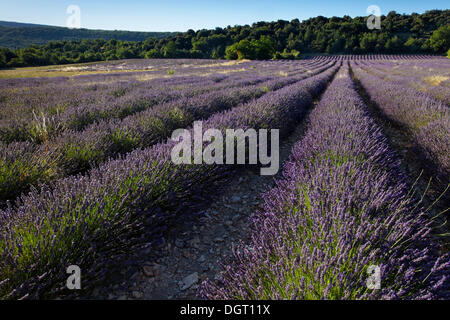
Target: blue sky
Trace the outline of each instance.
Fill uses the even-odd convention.
[[[185,31],[190,28],[196,30],[204,28],[226,27],[228,25],[236,25],[251,24],[258,21],[290,20],[297,18],[301,20],[320,15],[328,17],[333,16],[367,16],[366,9],[369,5],[376,5],[380,7],[382,15],[392,10],[402,13],[422,13],[427,10],[436,9],[449,9],[448,1],[436,0],[412,0],[390,1],[381,0],[359,1],[337,1],[269,0],[223,0],[219,1],[211,0],[193,0],[189,1],[173,0],[148,1],[140,0],[116,1],[92,0],[0,0],[0,20],[35,23],[61,26],[65,26],[69,15],[65,12],[69,5],[79,5],[81,12],[81,27],[93,29],[144,31]]]

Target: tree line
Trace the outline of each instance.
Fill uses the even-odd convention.
[[[124,41],[143,41],[150,37],[159,39],[177,34],[174,32],[138,32],[114,30],[115,31],[101,30],[79,29],[71,29],[63,27],[32,25],[17,23],[11,23],[0,21],[0,47],[14,49],[25,48],[34,45],[42,45],[52,41],[75,41],[85,39],[103,39],[107,40],[114,39]]]
[[[327,18],[322,16],[315,17],[301,22],[297,19],[290,21],[280,20],[273,22],[258,22],[251,25],[237,26],[207,30],[190,30],[160,39],[149,38],[144,41],[130,41],[95,39],[86,39],[74,41],[54,41],[41,45],[34,45],[20,49],[0,48],[0,67],[15,67],[88,62],[135,58],[197,58],[230,59],[295,59],[307,54],[355,54],[384,53],[388,54],[411,53],[444,54],[450,47],[450,10],[433,10],[420,14],[399,14],[393,11],[381,17],[381,29],[369,30],[366,25],[367,17],[358,17],[352,18],[348,16]]]

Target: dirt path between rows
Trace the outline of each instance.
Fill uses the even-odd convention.
[[[221,279],[221,264],[232,256],[233,245],[249,243],[250,237],[250,219],[252,215],[262,204],[261,194],[274,186],[274,179],[281,176],[283,165],[290,155],[293,145],[301,139],[308,126],[308,117],[313,105],[293,132],[287,137],[280,141],[280,168],[276,176],[261,176],[259,168],[245,168],[227,182],[223,192],[209,207],[201,217],[184,223],[171,230],[164,245],[158,250],[148,249],[136,254],[142,262],[125,265],[107,287],[95,289],[89,299],[117,299],[121,300],[138,299],[199,299],[198,290],[200,283],[205,279]]]
[[[199,299],[198,290],[200,283],[205,279],[221,279],[221,264],[231,257],[233,245],[249,243],[250,237],[250,218],[262,205],[261,194],[274,186],[274,179],[280,177],[283,165],[289,156],[292,146],[302,138],[308,126],[309,112],[289,136],[281,141],[280,150],[280,170],[276,176],[260,176],[258,168],[247,168],[230,178],[221,194],[209,207],[202,216],[177,226],[169,232],[165,243],[158,250],[148,249],[135,254],[140,257],[140,261],[124,265],[109,286],[96,289],[89,298],[129,300],[136,299]],[[422,199],[423,208],[432,207],[428,213],[433,216],[445,209],[449,191],[435,204],[445,188],[434,180],[428,181],[433,177],[433,173],[423,161],[424,158],[410,134],[401,126],[386,118],[375,103],[370,98],[349,69],[357,87],[358,92],[366,103],[375,122],[381,127],[391,146],[397,153],[408,176],[410,185],[415,184],[415,196]],[[436,220],[435,235],[442,243],[442,251],[448,251],[450,247],[440,235],[449,231],[445,214]]]
[[[205,279],[220,279],[221,263],[232,256],[232,247],[240,242],[247,243],[250,239],[250,217],[262,205],[261,194],[274,186],[274,178],[279,177],[282,171],[283,163],[288,159],[292,146],[301,139],[307,126],[305,118],[292,133],[280,143],[280,169],[276,176],[261,176],[258,168],[245,168],[229,181],[223,194],[214,201],[202,216],[195,221],[186,222],[172,230],[165,245],[156,253],[149,250],[141,253],[149,258],[140,265],[130,265],[121,272],[120,280],[110,287],[94,290],[94,299],[117,299],[121,300],[136,299],[199,299],[198,292],[199,284]]]

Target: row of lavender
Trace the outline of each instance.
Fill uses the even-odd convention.
[[[99,70],[99,72],[90,73],[73,76],[64,76],[52,77],[38,77],[33,78],[27,77],[22,78],[0,79],[0,89],[4,90],[11,89],[18,89],[49,87],[63,87],[69,84],[74,85],[90,85],[99,83],[104,84],[113,83],[118,81],[125,82],[134,80],[156,82],[170,82],[185,78],[192,78],[196,77],[203,78],[212,75],[219,77],[226,77],[235,74],[250,74],[267,75],[270,70],[274,73],[280,70],[286,71],[290,71],[309,66],[318,63],[319,61],[308,60],[300,61],[254,61],[236,64],[229,68],[225,69],[219,65],[211,66],[205,73],[203,69],[194,68],[199,72],[194,73],[190,73],[188,69],[184,69],[180,72],[174,74],[152,75],[148,72],[144,70],[140,70],[133,72],[104,73]],[[128,64],[130,60],[126,60],[123,64]],[[200,60],[193,60],[194,64]],[[173,61],[171,58],[167,61]],[[153,62],[155,60],[148,60]]]
[[[2,166],[0,173],[0,201],[12,200],[19,195],[40,183],[46,183],[70,175],[83,172],[98,165],[108,159],[138,148],[146,148],[167,138],[174,129],[188,127],[193,121],[206,118],[219,111],[225,110],[259,97],[269,91],[275,90],[307,77],[321,72],[331,66],[327,64],[309,73],[300,72],[289,77],[276,78],[272,80],[268,78],[258,78],[251,80],[238,80],[238,84],[259,83],[255,85],[249,85],[240,87],[234,82],[223,90],[216,90],[196,96],[191,95],[174,101],[157,105],[149,109],[127,117],[122,120],[117,119],[96,122],[82,131],[66,130],[60,135],[40,145],[24,142],[5,145],[0,144],[0,162]]]
[[[69,264],[77,264],[83,271],[82,287],[87,288],[104,278],[111,266],[111,261],[115,261],[137,244],[160,240],[161,233],[173,222],[181,218],[188,219],[217,187],[217,182],[221,182],[238,167],[222,165],[175,165],[169,157],[175,142],[167,142],[142,150],[135,150],[123,158],[106,162],[85,176],[75,176],[60,180],[52,187],[44,187],[25,196],[13,207],[0,211],[0,295],[4,298],[20,297],[25,295],[29,297],[46,297],[65,294],[65,270]],[[337,69],[333,67],[320,74],[267,94],[249,103],[215,115],[204,122],[203,129],[216,128],[223,130],[227,128],[281,128],[280,132],[283,137],[302,116],[312,101],[312,95],[317,95],[325,86]]]
[[[93,63],[72,65],[68,67],[64,65],[60,66],[53,66],[51,70],[58,70],[63,69],[93,71],[105,71],[110,72],[118,70],[125,70],[129,71],[138,70],[158,70],[168,68],[176,69],[177,68],[198,68],[217,67],[226,62],[226,60],[206,59],[127,59],[125,60],[103,61]]]
[[[4,123],[2,127],[2,140],[6,142],[11,141],[29,140],[39,143],[44,139],[35,136],[31,124],[25,125],[32,120],[33,124],[38,125],[32,115],[38,115],[43,120],[47,120],[46,129],[48,135],[47,139],[59,133],[64,129],[81,130],[90,124],[101,120],[120,119],[149,108],[158,103],[166,102],[184,97],[190,97],[211,91],[258,83],[270,77],[250,76],[246,79],[241,76],[236,77],[213,77],[195,78],[187,77],[168,82],[160,81],[149,81],[143,82],[135,81],[117,82],[102,85],[97,83],[87,87],[79,84],[71,86],[66,85],[52,90],[46,86],[41,88],[31,90],[27,96],[22,92],[16,92],[20,97],[11,94],[7,102],[3,107],[5,113],[12,108],[20,108],[20,118],[13,116],[2,116]],[[18,125],[23,133],[13,131]],[[26,105],[21,108],[21,104]]]
[[[235,250],[234,262],[224,266],[224,278],[219,284],[208,280],[202,284],[202,292],[205,298],[214,299],[418,299],[449,298],[450,255],[439,255],[436,241],[430,237],[430,222],[409,196],[404,173],[401,168],[396,154],[391,151],[380,129],[370,117],[367,107],[357,93],[347,70],[343,68],[329,87],[316,107],[311,113],[309,127],[303,139],[294,146],[290,158],[283,171],[284,178],[278,181],[275,188],[264,194],[264,210],[255,215],[251,244]],[[378,288],[376,270],[380,271],[380,283]],[[372,274],[372,281],[367,281]]]
[[[338,61],[359,60],[410,60],[415,59],[419,60],[428,59],[447,59],[443,56],[423,55],[405,54],[397,55],[375,54],[367,54],[365,55],[339,55],[325,56],[321,55],[312,57],[311,59],[316,60],[334,60]]]
[[[111,83],[110,82],[102,83],[102,79],[97,76],[86,85],[79,77],[63,84],[44,85],[32,88],[26,87],[3,90],[0,99],[0,140],[7,142],[17,140],[34,140],[41,143],[49,135],[56,135],[64,128],[80,130],[89,124],[101,119],[121,118],[146,109],[157,103],[173,99],[207,92],[211,90],[243,85],[264,77],[273,76],[277,70],[275,65],[261,70],[254,68],[247,73],[228,76],[218,74],[202,77],[181,77],[174,78],[169,81],[156,80],[140,81],[134,78],[127,80],[120,77]],[[289,68],[282,68],[283,71],[289,71]]]
[[[126,72],[104,72],[107,71],[94,67],[80,66],[78,75],[72,76],[65,76],[64,70],[59,77],[46,77],[44,72],[42,77],[4,78],[0,78],[0,89],[23,88],[33,88],[45,86],[57,86],[70,83],[75,84],[81,83],[86,84],[102,82],[127,81],[135,79],[144,80],[172,81],[173,79],[196,76],[199,77],[213,74],[220,75],[228,75],[243,72],[265,72],[265,69],[277,66],[281,67],[282,69],[289,68],[293,69],[297,66],[306,66],[316,61],[258,61],[234,62],[218,63],[219,61],[210,64],[207,70],[197,67],[198,63],[205,60],[190,60],[187,67],[177,70],[174,64],[176,65],[176,59],[162,59],[166,67],[164,70],[156,66],[154,67],[162,73],[160,74],[153,74],[145,70],[153,69],[156,59],[141,59],[140,63],[135,63],[136,60],[122,60],[123,68]],[[167,74],[167,69],[171,70],[175,70],[175,74]],[[105,65],[114,65],[114,62],[109,62]],[[83,71],[89,72],[83,75]],[[56,70],[47,70],[50,71],[58,71]]]
[[[129,80],[141,75],[145,77],[163,79],[163,78],[172,79],[172,77],[198,75],[208,73],[223,73],[234,72],[246,67],[258,68],[261,64],[259,61],[246,62],[241,64],[225,64],[218,60],[212,61],[211,60],[193,59],[188,60],[184,63],[176,59],[144,59],[134,60],[128,60],[110,61],[97,64],[84,64],[68,66],[56,66],[41,73],[43,77],[5,78],[0,78],[0,89],[11,87],[34,87],[43,85],[58,84],[66,82],[72,82],[75,77],[76,81],[87,82],[99,80],[109,80],[124,79]],[[60,72],[61,76],[56,77],[52,76],[46,77],[46,72],[53,73]],[[168,69],[176,72],[173,74],[167,74]],[[70,76],[71,72],[76,72],[77,76]]]
[[[450,173],[450,111],[446,105],[429,97],[428,95],[392,82],[388,82],[366,72],[354,64],[352,64],[352,69],[356,77],[370,97],[388,118],[402,125],[412,134],[418,145],[424,152],[429,164],[430,168],[443,178],[447,180]]]
[[[283,72],[284,76],[316,68],[325,62],[293,63],[282,65],[271,64],[267,66],[259,62],[256,67],[244,73],[240,72],[229,75],[214,74],[209,76],[185,76],[168,79],[161,79],[145,80],[130,78],[128,74],[118,75],[114,81],[107,80],[108,75],[79,76],[60,84],[53,82],[47,85],[41,77],[40,81],[44,84],[34,87],[22,87],[3,90],[0,96],[0,140],[4,141],[23,140],[33,140],[39,142],[47,139],[49,135],[54,135],[65,129],[81,130],[87,125],[101,119],[121,118],[146,109],[157,103],[186,96],[197,95],[212,90],[254,83],[264,77],[273,77]]]
[[[404,86],[412,88],[425,93],[449,106],[450,104],[450,60],[432,59],[418,63],[409,61],[401,63],[385,62],[360,62],[358,65],[367,72],[388,81]]]
[[[192,121],[194,116],[198,116],[234,106],[239,103],[261,95],[265,92],[261,87],[256,85],[245,88],[237,88],[220,91],[214,90],[196,97],[184,98],[162,104],[123,119],[113,119],[109,121],[100,121],[89,126],[84,131],[67,130],[43,144],[37,145],[30,142],[22,142],[6,144],[1,144],[0,159],[2,164],[0,190],[0,200],[12,199],[39,182],[48,182],[59,177],[84,171],[104,161],[109,157],[153,144],[164,138],[174,129],[181,127]],[[165,92],[161,92],[162,97]]]

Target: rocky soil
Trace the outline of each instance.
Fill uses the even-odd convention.
[[[262,205],[261,194],[274,186],[274,179],[280,177],[284,161],[288,159],[292,146],[301,138],[308,126],[308,115],[291,135],[280,143],[280,170],[276,176],[261,176],[258,168],[248,168],[241,171],[227,182],[222,194],[213,201],[207,210],[197,218],[179,225],[168,234],[164,244],[159,248],[152,248],[136,252],[134,256],[139,257],[139,263],[125,263],[108,286],[94,290],[90,298],[127,300],[142,299],[199,299],[198,287],[204,279],[221,279],[221,263],[226,263],[231,256],[233,246],[247,244],[250,239],[251,217]],[[411,136],[404,128],[384,117],[377,106],[373,103],[356,81],[360,94],[366,102],[375,121],[382,129],[390,144],[401,158],[403,167],[408,176],[410,185],[414,184],[415,197],[422,198],[422,204],[424,208],[432,207],[429,211],[430,216],[434,216],[448,208],[448,194],[441,196],[445,188],[436,180],[429,182],[432,175],[430,168],[423,160],[424,158]],[[447,216],[441,215],[436,221],[435,233],[437,240],[442,242],[442,251],[449,251],[450,245],[445,243],[440,235],[448,232]]]
[[[259,168],[248,168],[241,171],[228,182],[225,190],[196,221],[186,222],[171,231],[162,247],[157,250],[148,249],[135,254],[140,257],[141,263],[134,263],[121,267],[121,271],[109,286],[94,290],[91,298],[98,299],[117,299],[121,300],[136,299],[199,299],[198,289],[201,282],[205,279],[221,279],[221,263],[232,256],[232,245],[244,244],[250,240],[250,219],[254,213],[261,205],[261,194],[271,188],[274,184],[274,179],[281,175],[283,164],[288,158],[293,145],[300,140],[307,126],[307,116],[289,136],[280,142],[280,169],[276,176],[261,176]]]

